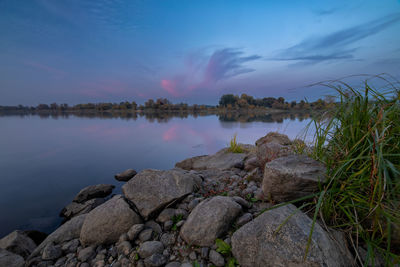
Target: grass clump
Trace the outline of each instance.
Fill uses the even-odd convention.
[[[230,152],[235,153],[243,153],[244,151],[244,150],[237,142],[237,134],[235,133],[233,137],[230,141],[229,146],[228,148]]]
[[[353,252],[359,264],[363,266],[373,265],[378,255],[384,260],[387,267],[400,262],[400,95],[398,87],[383,77],[378,77],[388,83],[389,89],[374,90],[366,81],[362,89],[358,90],[341,81],[330,82],[327,85],[339,93],[339,101],[336,106],[326,118],[313,120],[316,130],[312,155],[316,159],[325,163],[327,167],[328,182],[324,185],[316,201],[314,223],[318,216],[325,224],[345,232],[353,248]],[[367,257],[362,258],[358,252],[360,246],[367,251]]]

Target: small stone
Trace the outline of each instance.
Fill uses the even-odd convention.
[[[130,240],[129,239],[127,233],[123,233],[125,234],[122,234],[119,238],[118,242],[120,243],[126,241]]]
[[[218,267],[223,266],[224,266],[225,262],[225,261],[222,255],[214,250],[211,250],[209,254],[209,258],[212,263]]]
[[[142,231],[139,235],[139,239],[143,242],[150,240],[152,238],[153,230],[151,229],[146,229]]]
[[[77,249],[80,244],[79,239],[74,239],[70,241],[67,241],[69,242],[63,244],[61,248],[63,248],[61,249],[67,253],[72,253],[76,252]]]
[[[183,220],[179,221],[176,225],[177,227],[181,227],[185,222],[185,220]]]
[[[173,222],[172,220],[168,220],[170,221],[166,221],[164,224],[164,229],[165,231],[169,231],[172,227],[174,223]]]
[[[50,243],[44,247],[42,254],[42,259],[45,260],[53,260],[57,259],[62,256],[62,251],[60,246],[56,246],[52,243]]]
[[[192,264],[187,262],[183,263],[182,263],[181,267],[192,267]]]
[[[136,224],[132,226],[129,230],[127,234],[129,240],[131,241],[135,240],[140,233],[144,228],[144,224]]]
[[[240,227],[251,221],[253,218],[252,214],[250,213],[246,213],[244,214],[236,220],[236,224],[239,228]]]
[[[129,254],[132,249],[132,247],[129,241],[125,241],[121,242],[117,247],[117,250],[119,254],[129,255]]]
[[[100,261],[96,261],[94,264],[94,267],[105,267],[105,263],[104,260],[98,260]]]
[[[116,174],[115,177],[115,179],[119,181],[123,181],[127,182],[128,181],[138,173],[133,169],[128,169],[124,171],[124,172]]]
[[[179,262],[172,262],[168,263],[165,267],[181,267],[181,263]]]
[[[157,221],[161,223],[165,223],[167,221],[172,220],[172,219],[175,215],[175,209],[167,208],[160,213],[156,220]]]
[[[66,261],[67,261],[67,258],[65,257],[61,257],[63,258],[59,258],[54,265],[55,267],[59,267],[64,266]]]
[[[155,221],[151,220],[152,221],[148,221],[145,223],[145,227],[151,228],[153,231],[159,234],[163,233],[162,232],[161,226],[157,223]]]
[[[198,199],[193,199],[188,205],[188,210],[190,211],[194,209],[200,202]]]
[[[81,267],[90,267],[90,265],[88,263],[84,262],[85,263],[81,263],[80,266]]]
[[[161,254],[163,252],[164,248],[163,244],[161,242],[157,241],[146,241],[139,247],[138,252],[141,258],[146,258],[152,255],[157,253]]]
[[[90,246],[85,248],[81,250],[80,250],[77,257],[79,261],[84,262],[88,261],[93,258],[94,258],[95,254],[95,250],[93,246]]]
[[[139,260],[137,263],[136,267],[145,267],[144,261],[143,260]]]
[[[166,245],[166,247],[171,245],[175,243],[176,239],[176,235],[174,233],[168,234],[169,233],[165,233],[161,236],[160,240],[163,244],[165,247]]]
[[[151,256],[146,258],[144,261],[145,266],[148,267],[158,267],[164,265],[167,261],[166,257],[161,254],[156,253],[156,254],[151,255]]]
[[[168,249],[165,249],[162,254],[168,258],[170,255],[170,253]]]
[[[189,255],[189,258],[193,261],[197,259],[197,257],[196,252],[192,251]]]
[[[209,252],[209,248],[207,247],[202,247],[201,250],[201,257],[205,259],[209,258],[208,257]]]

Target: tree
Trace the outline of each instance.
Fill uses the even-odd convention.
[[[222,95],[219,102],[219,105],[227,107],[230,103],[231,106],[234,106],[236,104],[237,98],[232,94],[225,94],[227,95]]]

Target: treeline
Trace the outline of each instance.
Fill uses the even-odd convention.
[[[248,108],[252,109],[261,107],[265,108],[269,108],[285,110],[296,109],[294,110],[314,109],[318,110],[331,108],[335,106],[334,97],[327,97],[324,99],[319,99],[313,102],[309,102],[302,100],[299,102],[295,101],[287,102],[283,97],[275,98],[273,97],[257,98],[244,94],[240,96],[231,94],[226,94],[221,97],[219,103],[219,107],[224,107],[230,109],[239,109]]]
[[[47,104],[40,104],[36,106],[25,106],[21,105],[15,106],[0,106],[0,111],[13,111],[17,110],[32,111],[73,111],[86,110],[101,111],[124,110],[128,111],[151,110],[169,110],[173,111],[192,110],[204,110],[216,108],[214,106],[206,105],[196,105],[198,104],[190,105],[183,103],[174,104],[167,99],[160,98],[156,100],[150,99],[145,102],[144,105],[138,105],[135,101],[129,102],[128,101],[117,103],[93,103],[79,104],[71,106],[67,104],[61,104],[53,103],[49,105]]]
[[[20,105],[16,106],[0,106],[0,111],[78,111],[82,110],[87,111],[101,111],[99,112],[116,110],[123,111],[151,111],[155,110],[168,111],[197,111],[221,109],[250,109],[269,108],[283,110],[310,110],[308,109],[317,110],[326,109],[334,107],[335,103],[333,98],[318,99],[316,102],[307,102],[303,100],[299,102],[294,101],[288,102],[282,97],[277,98],[271,97],[261,98],[257,98],[244,94],[240,96],[231,94],[226,94],[220,97],[219,106],[203,105],[190,105],[186,103],[182,103],[174,104],[166,98],[160,98],[155,100],[151,99],[147,100],[143,105],[139,105],[134,101],[126,101],[118,103],[90,103],[73,105],[52,103],[53,104],[40,104],[36,106],[24,106]]]

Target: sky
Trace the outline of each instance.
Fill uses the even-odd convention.
[[[322,87],[308,87],[312,83],[359,74],[374,74],[387,73],[400,79],[400,0],[296,0],[290,1],[274,0],[230,1],[214,0],[155,0],[0,0],[0,105],[34,105],[53,102],[73,104],[92,102],[119,102],[127,100],[142,103],[150,98],[166,97],[175,103],[182,102],[202,104],[217,104],[220,96],[229,93],[239,94],[244,93],[257,97],[282,96],[288,100],[315,99],[331,93]]]

